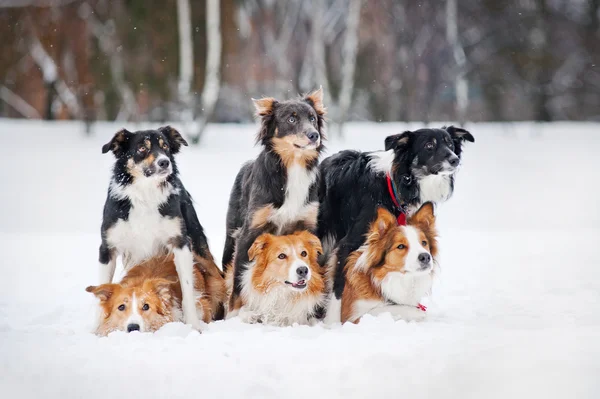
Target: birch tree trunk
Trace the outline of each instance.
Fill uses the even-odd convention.
[[[339,98],[339,118],[338,133],[341,137],[343,133],[343,127],[347,117],[352,98],[356,60],[358,49],[358,30],[360,19],[360,13],[362,0],[350,0],[346,25],[346,30],[345,39],[342,51],[342,80]]]
[[[31,43],[30,50],[30,54],[42,72],[43,78],[48,88],[50,94],[53,89],[56,93],[61,102],[66,106],[71,116],[75,119],[80,119],[82,115],[80,104],[76,96],[62,79],[61,80],[58,74],[58,69],[53,59],[46,51],[37,37],[34,37]]]
[[[114,21],[109,20],[108,22],[104,23],[99,20],[89,4],[83,3],[80,8],[80,15],[86,20],[91,32],[98,40],[100,49],[108,56],[112,82],[115,86],[121,98],[122,103],[121,110],[116,119],[119,120],[137,120],[138,116],[138,108],[134,93],[125,80],[125,69],[122,54],[122,48],[116,36],[116,29]]]
[[[183,125],[184,132],[189,132],[190,126],[194,119],[194,113],[192,97],[190,91],[192,85],[193,75],[193,61],[194,63],[190,1],[188,0],[177,0],[178,25],[179,41],[179,75],[178,90],[179,102],[182,108],[180,114],[180,118]]]
[[[454,60],[456,64],[455,70],[456,70],[454,83],[455,89],[455,97],[456,101],[455,105],[456,115],[457,119],[461,125],[465,123],[466,119],[466,112],[468,105],[468,83],[465,76],[466,72],[466,58],[464,50],[461,45],[458,34],[457,0],[447,0],[446,5],[446,36],[452,52]]]
[[[0,86],[0,98],[22,115],[26,118],[31,119],[40,119],[41,117],[37,110],[28,103],[22,98],[13,92],[5,86]]]
[[[220,68],[222,49],[222,40],[220,28],[220,0],[206,0],[206,31],[207,49],[206,64],[204,84],[201,97],[201,114],[197,121],[198,123],[196,135],[192,136],[192,143],[198,143],[214,111],[216,103],[218,99],[220,88]]]

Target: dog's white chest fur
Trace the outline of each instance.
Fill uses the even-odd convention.
[[[429,201],[437,203],[447,201],[452,194],[451,177],[449,174],[444,175],[438,174],[436,175],[427,175],[419,178],[418,180],[421,202],[424,203]]]
[[[431,273],[423,274],[403,274],[399,272],[392,272],[387,274],[381,283],[381,289],[382,293],[385,298],[394,302],[395,304],[417,306],[420,300],[431,293],[433,279]]]
[[[317,175],[316,167],[310,171],[298,164],[293,164],[287,170],[287,181],[285,189],[285,196],[283,205],[274,212],[270,219],[275,224],[281,228],[287,224],[300,220],[305,219],[308,214],[314,213],[316,204],[312,203],[306,203],[311,185],[315,182]]]
[[[162,216],[159,211],[160,205],[165,203],[174,190],[170,185],[159,190],[156,185],[139,184],[124,187],[111,184],[110,191],[112,197],[122,199],[127,198],[132,202],[127,221],[120,219],[107,232],[107,241],[110,247],[115,248],[123,257],[124,266],[128,268],[155,255],[164,249],[169,239],[181,235],[181,219]]]

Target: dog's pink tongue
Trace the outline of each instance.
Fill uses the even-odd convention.
[[[293,285],[296,286],[305,285],[305,280],[301,280],[299,281],[295,284]]]

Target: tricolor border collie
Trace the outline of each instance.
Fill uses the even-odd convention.
[[[318,309],[323,306],[325,297],[325,284],[323,272],[317,260],[322,251],[321,244],[316,236],[306,231],[300,231],[291,235],[277,236],[270,234],[262,234],[254,242],[248,252],[249,263],[245,266],[241,280],[241,292],[235,308],[228,311],[227,318],[238,316],[245,322],[270,324],[280,326],[289,326],[295,324],[311,324],[316,321],[314,317]],[[233,287],[233,268],[227,271],[226,279],[229,292]]]
[[[420,302],[422,298],[430,294],[434,276],[438,268],[437,258],[437,243],[433,203],[426,203],[409,219],[407,225],[398,225],[395,216],[383,208],[378,208],[376,221],[372,222],[366,236],[366,242],[357,250],[350,254],[346,263],[344,277],[346,281],[341,299],[330,297],[325,323],[343,322],[358,323],[361,317],[366,314],[376,315],[389,312],[394,319],[413,320],[421,320],[426,317],[425,308]],[[328,279],[333,280],[337,271],[337,263],[333,254],[328,265]]]
[[[173,255],[154,257],[130,269],[120,283],[113,283],[87,287],[86,291],[93,293],[99,300],[100,311],[96,334],[104,337],[112,331],[124,331],[155,332],[165,324],[171,322],[184,322],[181,306],[182,294]],[[200,264],[192,270],[195,304],[198,319],[206,323],[224,318],[224,306],[226,299],[226,291],[225,282],[218,269],[204,268]]]
[[[174,156],[186,142],[180,134],[169,125],[158,129],[133,132],[122,129],[102,148],[103,154],[112,151],[116,158],[105,204],[101,232],[101,243],[99,254],[101,284],[111,283],[114,275],[117,257],[121,254],[125,270],[150,258],[172,252],[182,291],[182,303],[184,320],[198,330],[201,326],[196,312],[193,285],[194,253],[201,259],[204,267],[217,268],[210,252],[205,234],[194,209],[191,196],[186,190],[178,176],[178,171]]]
[[[327,257],[333,251],[337,254],[338,270],[333,286],[335,297],[340,300],[345,282],[343,270],[348,255],[363,244],[369,225],[376,219],[378,207],[382,207],[395,215],[400,225],[425,202],[442,202],[449,199],[454,189],[454,178],[460,162],[464,141],[475,142],[472,134],[461,128],[450,126],[439,129],[421,129],[390,136],[385,139],[385,151],[365,152],[346,150],[325,159],[320,165],[321,179],[319,190],[320,205],[318,223],[318,235],[322,242]]]
[[[325,109],[322,102],[324,97],[322,88],[298,99],[283,101],[267,98],[253,100],[256,110],[261,119],[261,126],[256,140],[264,147],[256,159],[243,165],[236,178],[230,196],[226,228],[227,233],[222,263],[224,271],[233,266],[233,287],[230,303],[230,309],[236,308],[235,302],[238,298],[242,287],[241,282],[248,260],[248,251],[257,237],[264,233],[279,235],[288,234],[301,230],[307,230],[315,232],[318,212],[318,162],[320,153],[323,149]]]

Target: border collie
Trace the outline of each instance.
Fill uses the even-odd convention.
[[[348,255],[362,245],[369,225],[377,218],[377,207],[382,206],[397,217],[400,224],[426,201],[441,202],[448,200],[453,193],[455,174],[459,166],[464,141],[474,142],[474,137],[468,131],[452,126],[439,129],[422,129],[390,136],[385,139],[385,151],[363,152],[348,150],[340,152],[324,160],[320,165],[321,179],[319,190],[320,205],[318,223],[318,235],[323,243],[326,256],[335,248],[339,267],[333,287],[336,298],[340,299],[344,286],[343,269]]]
[[[97,335],[104,336],[113,331],[128,331],[153,332],[170,322],[184,322],[181,307],[182,294],[174,261],[173,255],[168,255],[151,259],[130,269],[120,283],[86,287],[86,291],[93,293],[99,300],[101,313],[96,331]],[[194,294],[197,317],[206,323],[223,318],[223,306],[226,299],[226,293],[225,282],[217,268],[205,268],[201,266],[193,268]]]
[[[248,262],[248,250],[258,236],[264,233],[269,233],[277,235],[288,234],[301,230],[307,230],[315,232],[318,212],[318,158],[323,149],[324,117],[326,111],[322,103],[323,93],[321,88],[301,98],[281,102],[271,98],[264,98],[254,101],[257,113],[261,118],[261,126],[256,141],[264,146],[257,159],[243,165],[236,178],[230,196],[226,226],[227,234],[222,263],[224,271],[233,266],[234,274],[233,290],[230,303],[231,307],[241,292],[242,275]]]
[[[103,146],[102,153],[112,151],[116,158],[104,208],[99,255],[101,284],[111,283],[114,275],[117,256],[122,255],[125,269],[152,257],[172,251],[182,290],[184,320],[199,330],[200,324],[196,314],[192,282],[194,258],[193,252],[203,259],[204,264],[215,265],[202,227],[198,219],[192,203],[192,199],[179,178],[174,156],[186,142],[178,132],[169,125],[155,130],[140,131],[133,133],[124,129],[116,133],[110,142]]]
[[[435,273],[437,269],[437,235],[432,203],[426,203],[410,218],[407,225],[400,226],[393,215],[383,208],[379,208],[376,219],[369,228],[365,244],[349,256],[345,268],[346,283],[340,299],[330,297],[326,318],[327,323],[350,321],[357,324],[364,314],[378,315],[384,313],[391,313],[394,319],[413,320],[422,320],[426,315],[424,306],[419,303],[422,298],[430,294]],[[328,266],[328,278],[333,279],[338,265],[333,255]]]
[[[322,251],[321,244],[317,237],[306,230],[285,236],[277,236],[269,234],[263,234],[256,239],[248,251],[249,262],[243,271],[241,293],[233,308],[227,313],[227,318],[239,315],[244,322],[269,324],[281,326],[288,326],[296,323],[305,325],[315,321],[314,316],[318,308],[322,307],[325,297],[325,284],[321,268],[316,260]],[[233,269],[229,268],[226,277],[229,292],[233,287]]]

